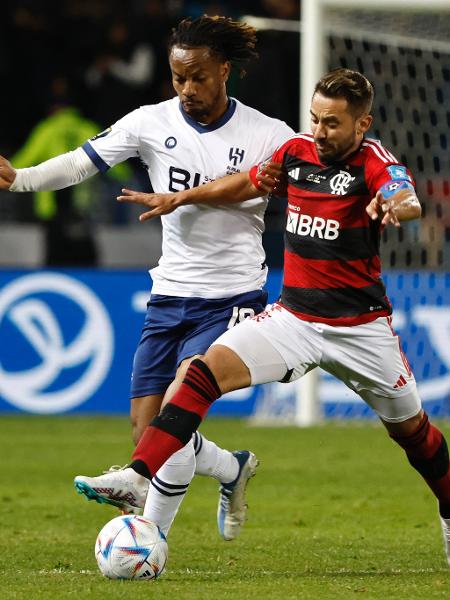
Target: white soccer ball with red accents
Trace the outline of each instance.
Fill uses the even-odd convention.
[[[145,517],[133,515],[124,515],[115,518],[108,522],[99,533],[95,545],[95,556],[100,570],[104,576],[113,579],[153,580],[160,576],[164,570],[168,556],[168,546],[165,537],[157,525]]]

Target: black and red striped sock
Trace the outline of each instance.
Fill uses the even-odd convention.
[[[441,516],[450,519],[450,466],[448,449],[446,441],[441,432],[429,422],[428,417],[425,413],[416,431],[408,436],[391,436],[405,451],[410,464],[420,473],[438,500]]]
[[[201,359],[196,359],[191,362],[181,386],[158,416],[154,418],[141,437],[132,457],[133,461],[129,466],[149,479],[153,476],[172,454],[188,443],[212,404],[221,394],[220,389],[213,374],[205,363]]]

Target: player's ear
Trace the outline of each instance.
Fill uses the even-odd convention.
[[[231,65],[230,61],[225,61],[221,66],[221,73],[224,83],[227,82],[230,75],[231,69]]]
[[[365,114],[358,118],[356,124],[356,129],[358,133],[362,133],[363,134],[367,132],[371,126],[373,119],[372,115]]]

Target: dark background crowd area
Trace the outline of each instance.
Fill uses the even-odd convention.
[[[3,0],[0,24],[0,61],[1,95],[0,152],[18,168],[30,166],[74,148],[141,105],[156,103],[174,97],[167,55],[167,44],[172,28],[186,16],[224,15],[238,20],[245,15],[272,19],[272,30],[257,23],[259,59],[249,64],[244,79],[233,71],[228,86],[229,94],[266,114],[286,121],[296,131],[299,126],[299,38],[300,0],[16,0]],[[416,173],[424,214],[420,229],[414,223],[400,228],[399,237],[386,230],[382,241],[387,264],[393,267],[425,265],[441,268],[450,265],[449,177],[440,164],[448,164],[446,128],[448,87],[447,53],[419,50],[421,39],[439,26],[445,36],[447,20],[438,18],[444,24],[429,26],[426,33],[418,30],[419,46],[415,49],[399,47],[394,26],[391,45],[358,40],[339,31],[329,34],[330,67],[345,66],[362,70],[375,84],[377,92],[372,133]],[[155,264],[160,253],[159,223],[151,221],[152,231],[137,224],[138,207],[113,202],[122,186],[151,192],[147,174],[136,158],[125,163],[80,185],[52,193],[25,194],[0,192],[0,265],[72,265],[127,266],[140,264],[141,256]],[[264,240],[270,266],[282,265],[282,232],[284,228],[284,204],[278,199],[269,201]],[[338,13],[349,33],[364,26],[351,21],[352,12]],[[399,30],[409,32],[415,21],[403,13],[395,18],[406,21]],[[377,32],[380,16],[377,11],[376,21],[364,27]],[[425,86],[432,103],[431,108],[426,100]],[[392,24],[390,12],[385,23]]]
[[[75,148],[137,107],[162,101],[174,96],[167,56],[167,42],[173,27],[186,16],[222,15],[237,19],[244,15],[299,21],[299,0],[219,0],[211,2],[170,0],[3,0],[0,24],[0,76],[2,83],[0,141],[0,152],[18,168],[34,165]],[[58,191],[20,194],[0,192],[0,265],[47,266],[89,266],[126,267],[157,263],[160,253],[160,231],[157,219],[146,227],[137,226],[138,207],[112,202],[122,186],[152,192],[146,172],[137,159],[130,159],[109,172],[107,177],[101,175],[80,185]],[[299,85],[298,68],[299,36],[295,25],[291,32],[260,29],[258,33],[259,59],[247,66],[247,76],[242,79],[233,71],[228,86],[229,94],[271,116],[278,117],[298,129]],[[266,216],[265,244],[274,265],[282,262],[283,203],[271,201]]]
[[[0,75],[3,83],[0,104],[2,115],[0,153],[10,157],[24,143],[31,129],[59,104],[69,104],[78,107],[82,114],[104,128],[131,110],[141,105],[155,103],[174,96],[168,66],[166,44],[171,30],[183,17],[219,14],[237,18],[244,14],[282,19],[299,19],[299,0],[233,0],[210,2],[165,0],[3,0],[0,24]],[[262,31],[258,33],[260,60],[249,66],[247,77],[241,80],[235,75],[230,82],[230,93],[268,114],[286,120],[294,129],[298,129],[298,35],[275,31]],[[284,56],[285,68],[280,68],[279,57]]]

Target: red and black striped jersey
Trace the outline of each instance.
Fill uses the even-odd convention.
[[[286,142],[274,153],[272,160],[283,164],[288,175],[287,188],[276,193],[287,196],[288,201],[285,240],[284,275],[280,303],[303,320],[321,322],[334,325],[358,325],[392,313],[392,308],[381,277],[381,267],[379,255],[381,220],[372,221],[366,212],[366,207],[381,186],[391,181],[394,187],[401,180],[413,181],[411,175],[377,140],[364,139],[359,149],[344,161],[327,165],[320,163],[311,134],[297,134]],[[252,181],[256,182],[256,167],[251,170]]]

